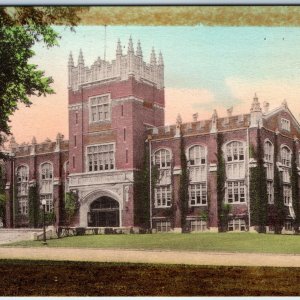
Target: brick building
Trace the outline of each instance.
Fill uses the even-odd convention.
[[[83,55],[80,50],[77,67],[70,53],[68,65],[69,83],[69,141],[64,140],[62,135],[58,134],[55,143],[49,140],[37,145],[34,138],[31,144],[18,145],[12,138],[10,145],[10,159],[6,164],[6,192],[7,198],[6,227],[28,226],[30,187],[37,186],[38,200],[46,199],[46,212],[54,212],[56,225],[64,225],[64,195],[70,190],[77,196],[79,208],[72,221],[73,226],[114,227],[139,227],[136,207],[144,200],[143,194],[153,198],[143,207],[150,216],[150,226],[159,231],[182,231],[184,215],[185,229],[192,231],[217,231],[220,224],[220,203],[217,180],[220,169],[217,158],[218,138],[222,135],[221,153],[224,160],[225,175],[223,185],[223,203],[229,206],[226,224],[227,229],[244,231],[256,225],[251,218],[251,170],[259,164],[249,149],[257,150],[258,133],[263,150],[264,167],[266,171],[266,228],[272,232],[278,213],[278,198],[274,197],[274,184],[277,170],[280,177],[280,191],[284,230],[291,231],[297,220],[299,209],[298,174],[295,181],[292,170],[293,157],[299,167],[299,145],[300,129],[299,124],[284,101],[279,108],[269,111],[268,102],[261,107],[258,99],[255,95],[249,114],[234,116],[228,109],[228,115],[220,118],[215,110],[210,120],[198,120],[196,113],[193,117],[193,122],[183,124],[178,116],[176,125],[165,126],[164,117],[165,98],[164,87],[164,65],[161,52],[157,59],[153,49],[149,64],[144,61],[139,41],[135,52],[130,38],[126,55],[122,51],[121,44],[118,40],[115,59],[110,63],[99,58],[89,67],[85,66]],[[182,151],[184,151],[188,168],[187,209],[183,215],[180,182],[182,178]],[[156,179],[151,175],[142,192],[138,190],[136,182],[146,164],[150,174],[157,173]],[[149,163],[144,164],[144,156],[151,152]]]

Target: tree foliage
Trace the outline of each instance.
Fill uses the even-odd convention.
[[[275,135],[274,150],[274,196],[275,216],[275,220],[274,225],[276,234],[280,234],[282,230],[284,222],[285,216],[283,197],[283,187],[280,173],[276,164],[278,157],[278,137],[279,136]]]
[[[73,217],[79,207],[78,198],[74,193],[70,192],[69,192],[65,194],[64,211],[65,209],[65,220],[68,226],[69,224],[70,226]]]
[[[188,171],[187,160],[185,152],[185,145],[182,131],[181,129],[180,140],[180,155],[181,167],[180,184],[179,197],[180,201],[181,217],[181,227],[184,232],[187,228],[186,223],[186,219],[188,211],[188,204],[189,196],[188,192],[189,182],[189,175]]]
[[[5,210],[6,200],[4,186],[4,179],[3,164],[2,166],[0,162],[0,221],[2,221],[4,225],[5,221]]]
[[[38,192],[38,187],[36,183],[35,185],[31,185],[29,188],[28,196],[29,218],[29,226],[34,228],[38,227],[39,221],[39,215],[40,207]]]
[[[58,45],[59,35],[50,25],[63,25],[70,26],[71,30],[79,21],[78,13],[83,8],[61,7],[0,7],[0,146],[3,142],[3,136],[10,134],[9,119],[18,107],[19,102],[29,106],[31,105],[31,96],[44,96],[55,93],[51,86],[53,79],[45,76],[44,71],[38,69],[38,66],[30,62],[31,59],[35,54],[32,48],[36,43],[41,43],[48,48]]]
[[[291,172],[292,172],[291,176],[292,194],[292,203],[295,215],[295,219],[293,223],[293,226],[296,233],[299,233],[300,217],[299,191],[298,172],[297,163],[296,158],[297,160],[297,155],[296,142],[294,141],[293,145],[292,162],[291,161],[292,165],[291,164],[292,169]]]
[[[256,150],[253,150],[253,155],[257,163],[256,167],[251,168],[250,175],[250,199],[251,203],[250,207],[251,211],[251,225],[257,226],[259,233],[266,233],[267,213],[267,205],[268,201],[267,192],[267,185],[266,170],[264,166],[264,154],[262,145],[261,140],[261,129],[257,128],[257,145]]]
[[[221,233],[227,230],[229,207],[228,205],[224,205],[225,191],[225,183],[226,179],[225,162],[222,148],[223,144],[223,134],[221,133],[217,133],[217,154],[216,152],[217,159],[217,163],[218,167],[217,172],[217,200],[218,222],[218,229]]]

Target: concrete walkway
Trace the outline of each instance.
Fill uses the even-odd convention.
[[[143,263],[185,264],[196,265],[213,265],[236,266],[265,266],[288,267],[300,267],[300,255],[276,254],[231,253],[194,252],[180,251],[136,250],[107,249],[75,248],[48,248],[46,245],[45,248],[20,248],[6,247],[0,248],[0,259],[23,259],[46,260],[58,260],[81,261],[106,262],[120,262]]]

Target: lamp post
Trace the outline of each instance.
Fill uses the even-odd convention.
[[[46,203],[46,199],[44,199],[40,202],[42,203],[43,213],[43,245],[47,245],[46,239],[46,235],[45,220],[45,211]]]

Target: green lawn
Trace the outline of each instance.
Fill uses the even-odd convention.
[[[300,254],[300,236],[290,235],[257,234],[253,233],[211,233],[189,234],[183,234],[168,233],[164,234],[131,234],[109,235],[93,235],[77,236],[48,240],[48,247],[54,247],[103,248],[110,249],[114,248],[125,249],[151,249],[199,251],[214,251],[237,252],[275,253]],[[39,241],[24,241],[6,245],[4,246],[40,247],[44,245]]]

